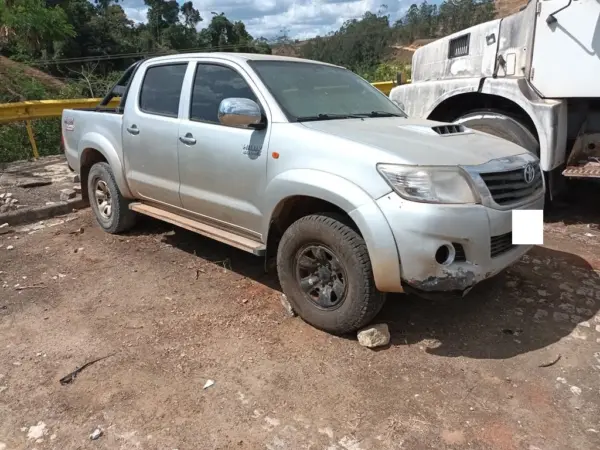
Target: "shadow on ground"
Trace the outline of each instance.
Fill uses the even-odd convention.
[[[560,222],[566,225],[579,224],[590,224],[592,228],[600,229],[600,203],[598,200],[600,197],[600,184],[598,181],[579,180],[569,182],[569,189],[560,199],[555,202],[548,205],[545,211],[545,223],[555,223]]]
[[[437,347],[427,349],[430,354],[447,357],[461,356],[478,359],[505,359],[546,347],[574,333],[581,339],[595,340],[595,325],[593,319],[600,305],[600,276],[585,260],[573,254],[537,246],[519,262],[498,276],[475,287],[465,298],[452,300],[428,300],[410,295],[390,295],[384,308],[374,322],[388,322],[392,336],[391,345],[409,345],[426,341],[436,341]],[[138,235],[162,235],[163,242],[256,281],[272,289],[281,290],[275,271],[264,272],[264,260],[221,243],[153,219],[144,218],[131,234]]]
[[[377,319],[388,322],[392,333],[392,345],[404,345],[417,343],[427,339],[437,341],[437,347],[427,349],[428,353],[440,356],[453,357],[461,356],[479,359],[505,359],[547,347],[570,335],[583,339],[595,341],[596,330],[593,320],[598,311],[600,302],[600,276],[584,259],[572,254],[540,247],[536,247],[519,262],[500,275],[477,286],[463,299],[444,301],[430,301],[411,296],[391,296]]]

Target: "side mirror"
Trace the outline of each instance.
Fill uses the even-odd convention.
[[[258,104],[252,100],[245,98],[226,98],[220,102],[218,113],[218,119],[221,124],[228,126],[243,128],[250,128],[259,129],[264,127],[262,120],[262,113]]]

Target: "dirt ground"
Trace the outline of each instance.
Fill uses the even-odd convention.
[[[21,161],[8,164],[6,168],[0,171],[0,194],[11,193],[12,197],[18,199],[18,209],[29,209],[45,205],[51,202],[60,202],[61,189],[72,189],[80,184],[75,184],[70,179],[72,172],[68,168],[64,156],[58,155],[40,158],[36,161]]]
[[[359,346],[354,336],[336,338],[283,314],[275,274],[264,275],[260,259],[180,229],[146,219],[133,232],[119,237],[103,233],[94,223],[89,209],[0,236],[0,311],[0,449],[313,449],[336,450],[400,449],[583,450],[600,448],[600,215],[587,212],[591,205],[578,203],[547,215],[545,246],[536,248],[508,271],[474,289],[465,299],[450,302],[430,301],[404,295],[391,296],[376,321],[390,324],[392,344],[377,352]],[[115,353],[82,371],[72,383],[61,386],[59,379],[89,360]],[[89,436],[98,427],[104,434],[93,442]],[[206,380],[215,384],[203,390]]]

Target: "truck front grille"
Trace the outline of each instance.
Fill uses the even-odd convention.
[[[505,234],[497,236],[492,236],[490,241],[491,245],[491,249],[490,254],[492,258],[499,256],[509,251],[515,247],[512,243],[512,232],[510,232]]]
[[[490,192],[494,201],[498,204],[503,206],[517,203],[535,194],[543,188],[543,180],[541,170],[538,163],[532,163],[531,166],[533,170],[533,178],[527,180],[526,176],[527,166],[522,167],[518,169],[502,172],[480,173],[480,175]]]

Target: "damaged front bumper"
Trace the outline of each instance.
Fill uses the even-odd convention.
[[[395,193],[391,193],[377,200],[378,205],[386,217],[394,235],[400,259],[402,283],[405,291],[431,297],[436,294],[463,295],[478,283],[497,274],[521,258],[532,246],[524,245],[512,246],[512,210],[499,210],[480,205],[446,205],[411,202],[403,199]],[[543,209],[544,199],[543,193],[518,209]]]

